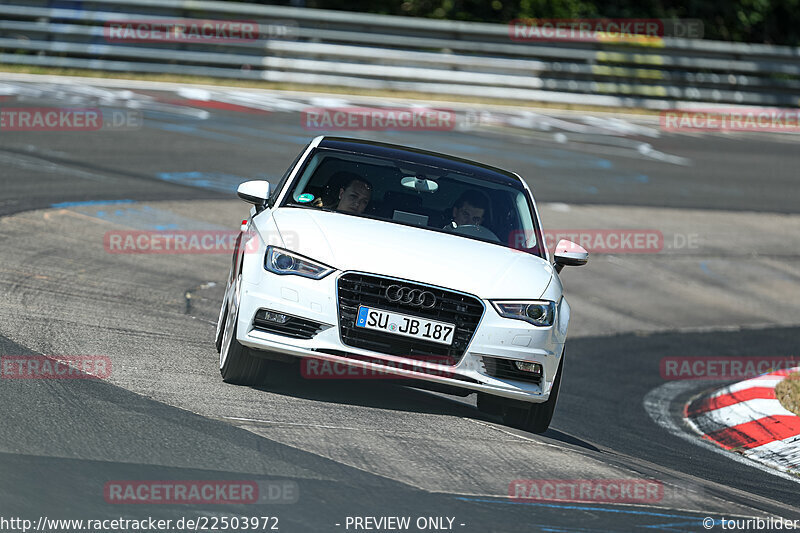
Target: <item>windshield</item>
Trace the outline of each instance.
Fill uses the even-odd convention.
[[[440,165],[430,165],[329,150],[319,150],[312,155],[282,205],[335,211],[340,213],[418,227],[509,247],[543,257],[544,252],[532,205],[522,185],[514,179],[493,175],[478,166],[471,175]]]

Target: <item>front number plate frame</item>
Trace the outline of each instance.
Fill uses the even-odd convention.
[[[455,328],[454,324],[441,322],[366,306],[359,306],[355,322],[356,327],[402,336],[445,345],[452,345]]]

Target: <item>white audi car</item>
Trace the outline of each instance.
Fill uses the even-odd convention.
[[[266,377],[275,360],[312,362],[354,370],[347,375],[387,375],[409,385],[465,395],[476,392],[481,411],[501,416],[506,424],[534,432],[545,432],[553,415],[561,378],[570,307],[564,297],[559,273],[564,265],[585,265],[588,255],[583,248],[565,240],[558,243],[552,256],[545,244],[532,192],[517,174],[468,160],[413,148],[353,139],[322,136],[314,139],[298,156],[274,189],[266,180],[241,183],[237,194],[252,205],[250,219],[243,223],[218,320],[216,337],[222,379],[234,384],[256,384]]]

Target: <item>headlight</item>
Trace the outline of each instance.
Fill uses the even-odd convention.
[[[282,249],[271,246],[269,246],[266,253],[264,267],[271,272],[280,275],[297,275],[313,279],[321,279],[335,270],[328,266],[295,253]]]
[[[522,301],[492,301],[492,303],[500,315],[507,318],[517,319],[526,321],[536,326],[552,326],[555,314],[555,302],[543,300],[524,300]]]

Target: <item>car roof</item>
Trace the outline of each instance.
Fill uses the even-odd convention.
[[[478,162],[453,156],[407,146],[398,145],[362,139],[324,136],[317,147],[406,161],[416,163],[444,167],[466,174],[476,174],[476,170],[479,170],[478,175],[500,181],[510,182],[518,187],[522,181],[520,177],[514,173],[495,167]]]

